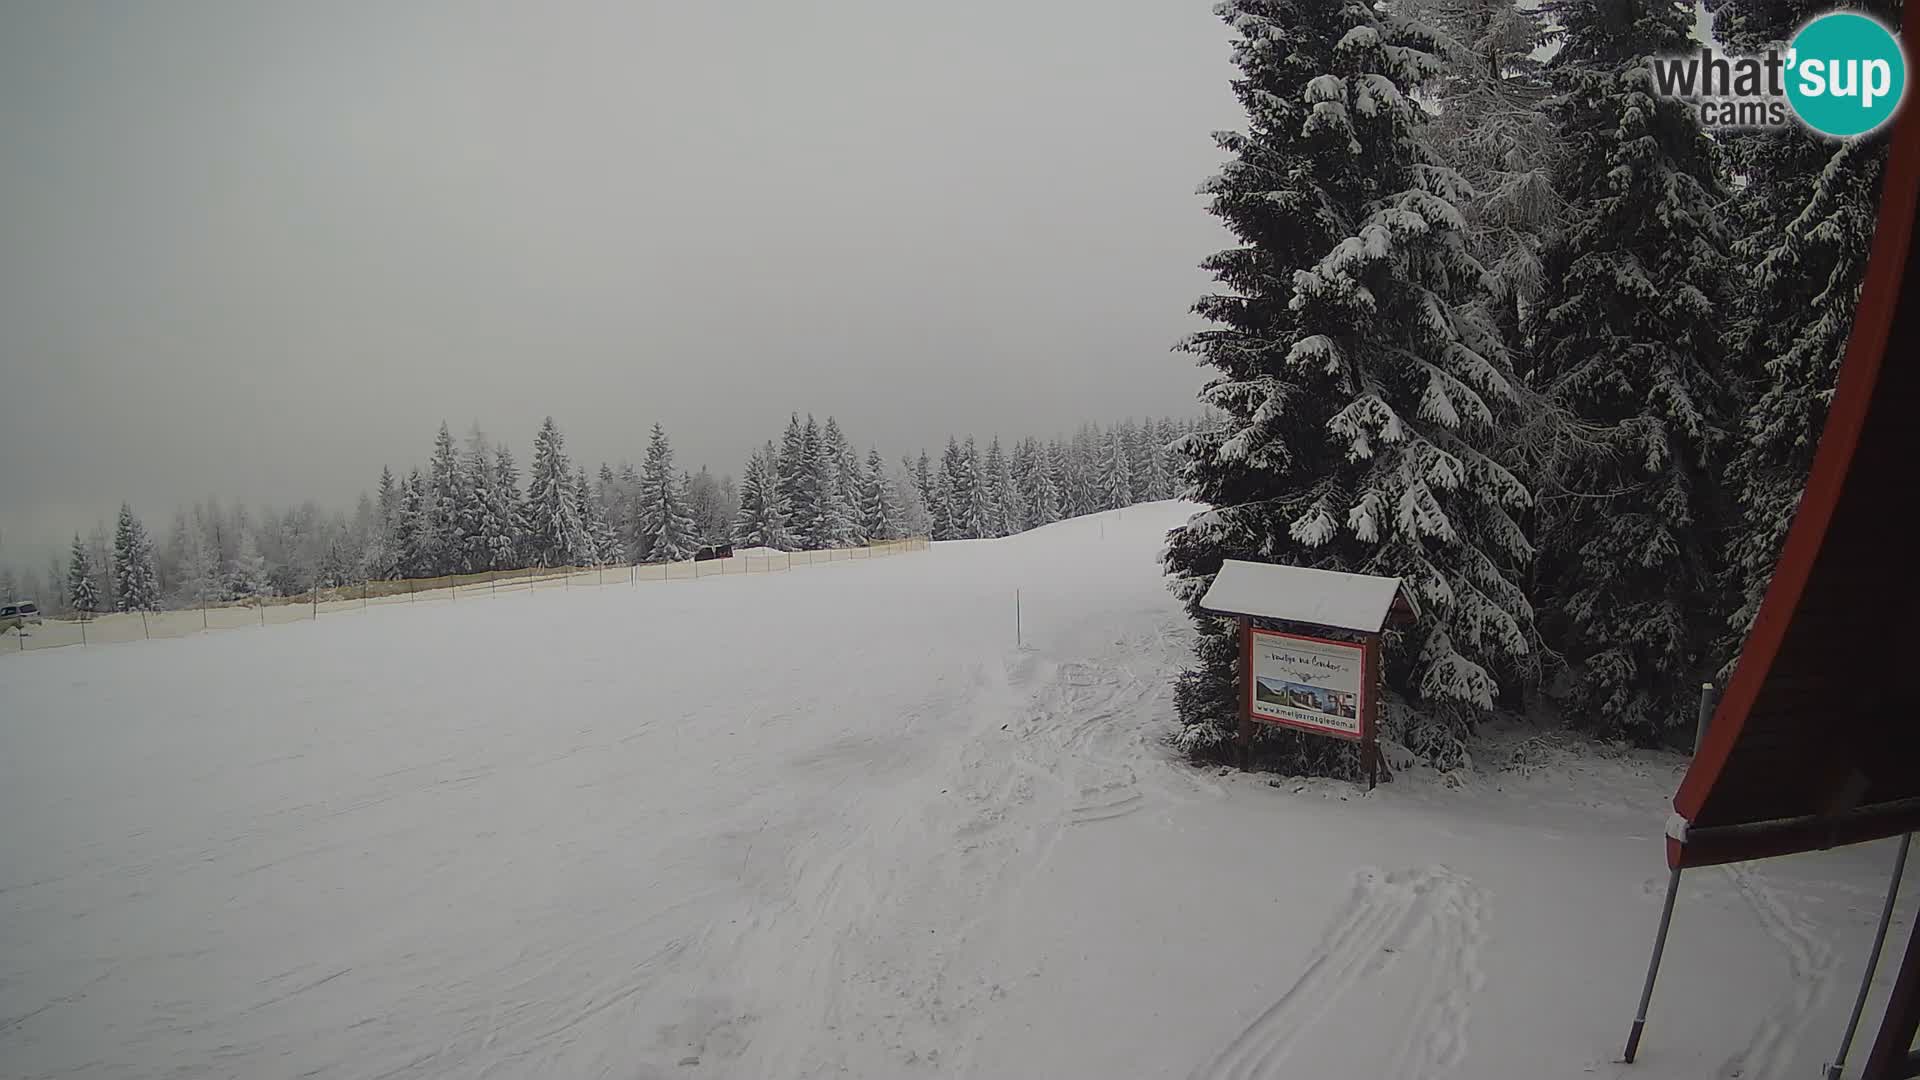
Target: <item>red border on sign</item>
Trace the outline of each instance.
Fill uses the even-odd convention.
[[[1254,628],[1249,625],[1245,632],[1247,636],[1243,651],[1246,661],[1244,715],[1252,722],[1292,728],[1314,734],[1362,743],[1371,741],[1370,684],[1371,671],[1370,650],[1365,644]],[[1254,639],[1256,635],[1333,645],[1359,651],[1360,667],[1356,699],[1356,711],[1360,729],[1357,733],[1303,722],[1260,715],[1254,710],[1256,681],[1253,666]]]

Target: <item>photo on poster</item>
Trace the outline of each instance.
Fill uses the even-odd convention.
[[[1249,709],[1252,719],[1312,729],[1327,734],[1356,739],[1362,737],[1364,650],[1357,645],[1262,631],[1253,631],[1253,686]]]

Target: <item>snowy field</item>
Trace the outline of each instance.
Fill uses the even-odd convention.
[[[1458,783],[1411,771],[1376,791],[1189,769],[1161,747],[1188,630],[1153,561],[1162,534],[1187,508],[1158,503],[901,558],[647,589],[583,589],[524,603],[394,606],[355,618],[22,656],[0,665],[0,1069],[5,1077],[1101,1077],[1287,1078],[1814,1077],[1839,1036],[1892,855],[1887,844],[1688,875],[1639,1065],[1617,1065],[1665,887],[1661,834],[1680,759],[1531,745],[1523,769],[1501,769],[1510,736]],[[1904,941],[1913,905],[1903,901],[1894,944]]]

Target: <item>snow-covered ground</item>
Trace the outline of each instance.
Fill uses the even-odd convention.
[[[1883,845],[1688,875],[1640,1064],[1617,1066],[1665,886],[1661,831],[1680,760],[1528,743],[1522,769],[1500,769],[1510,735],[1460,784],[1412,771],[1375,791],[1190,769],[1160,744],[1188,631],[1153,561],[1161,536],[1188,508],[1163,503],[1066,522],[1008,540],[938,544],[931,553],[776,575],[714,577],[672,588],[579,590],[526,603],[395,606],[351,618],[18,657],[0,667],[0,1075],[40,1077],[1408,1077],[1813,1077],[1839,1034],[1892,853]]]

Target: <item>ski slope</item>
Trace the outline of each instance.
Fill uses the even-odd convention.
[[[1688,876],[1639,1065],[1617,1065],[1665,887],[1661,832],[1680,760],[1495,739],[1477,773],[1443,780],[1414,770],[1378,790],[1190,769],[1162,748],[1188,632],[1154,562],[1162,534],[1192,508],[1160,503],[1063,523],[1007,540],[938,544],[928,553],[815,570],[440,606],[399,606],[305,624],[16,657],[0,676],[0,1077],[883,1077],[1464,1078],[1812,1076],[1831,1052],[1858,976],[1892,852],[1883,844]]]

